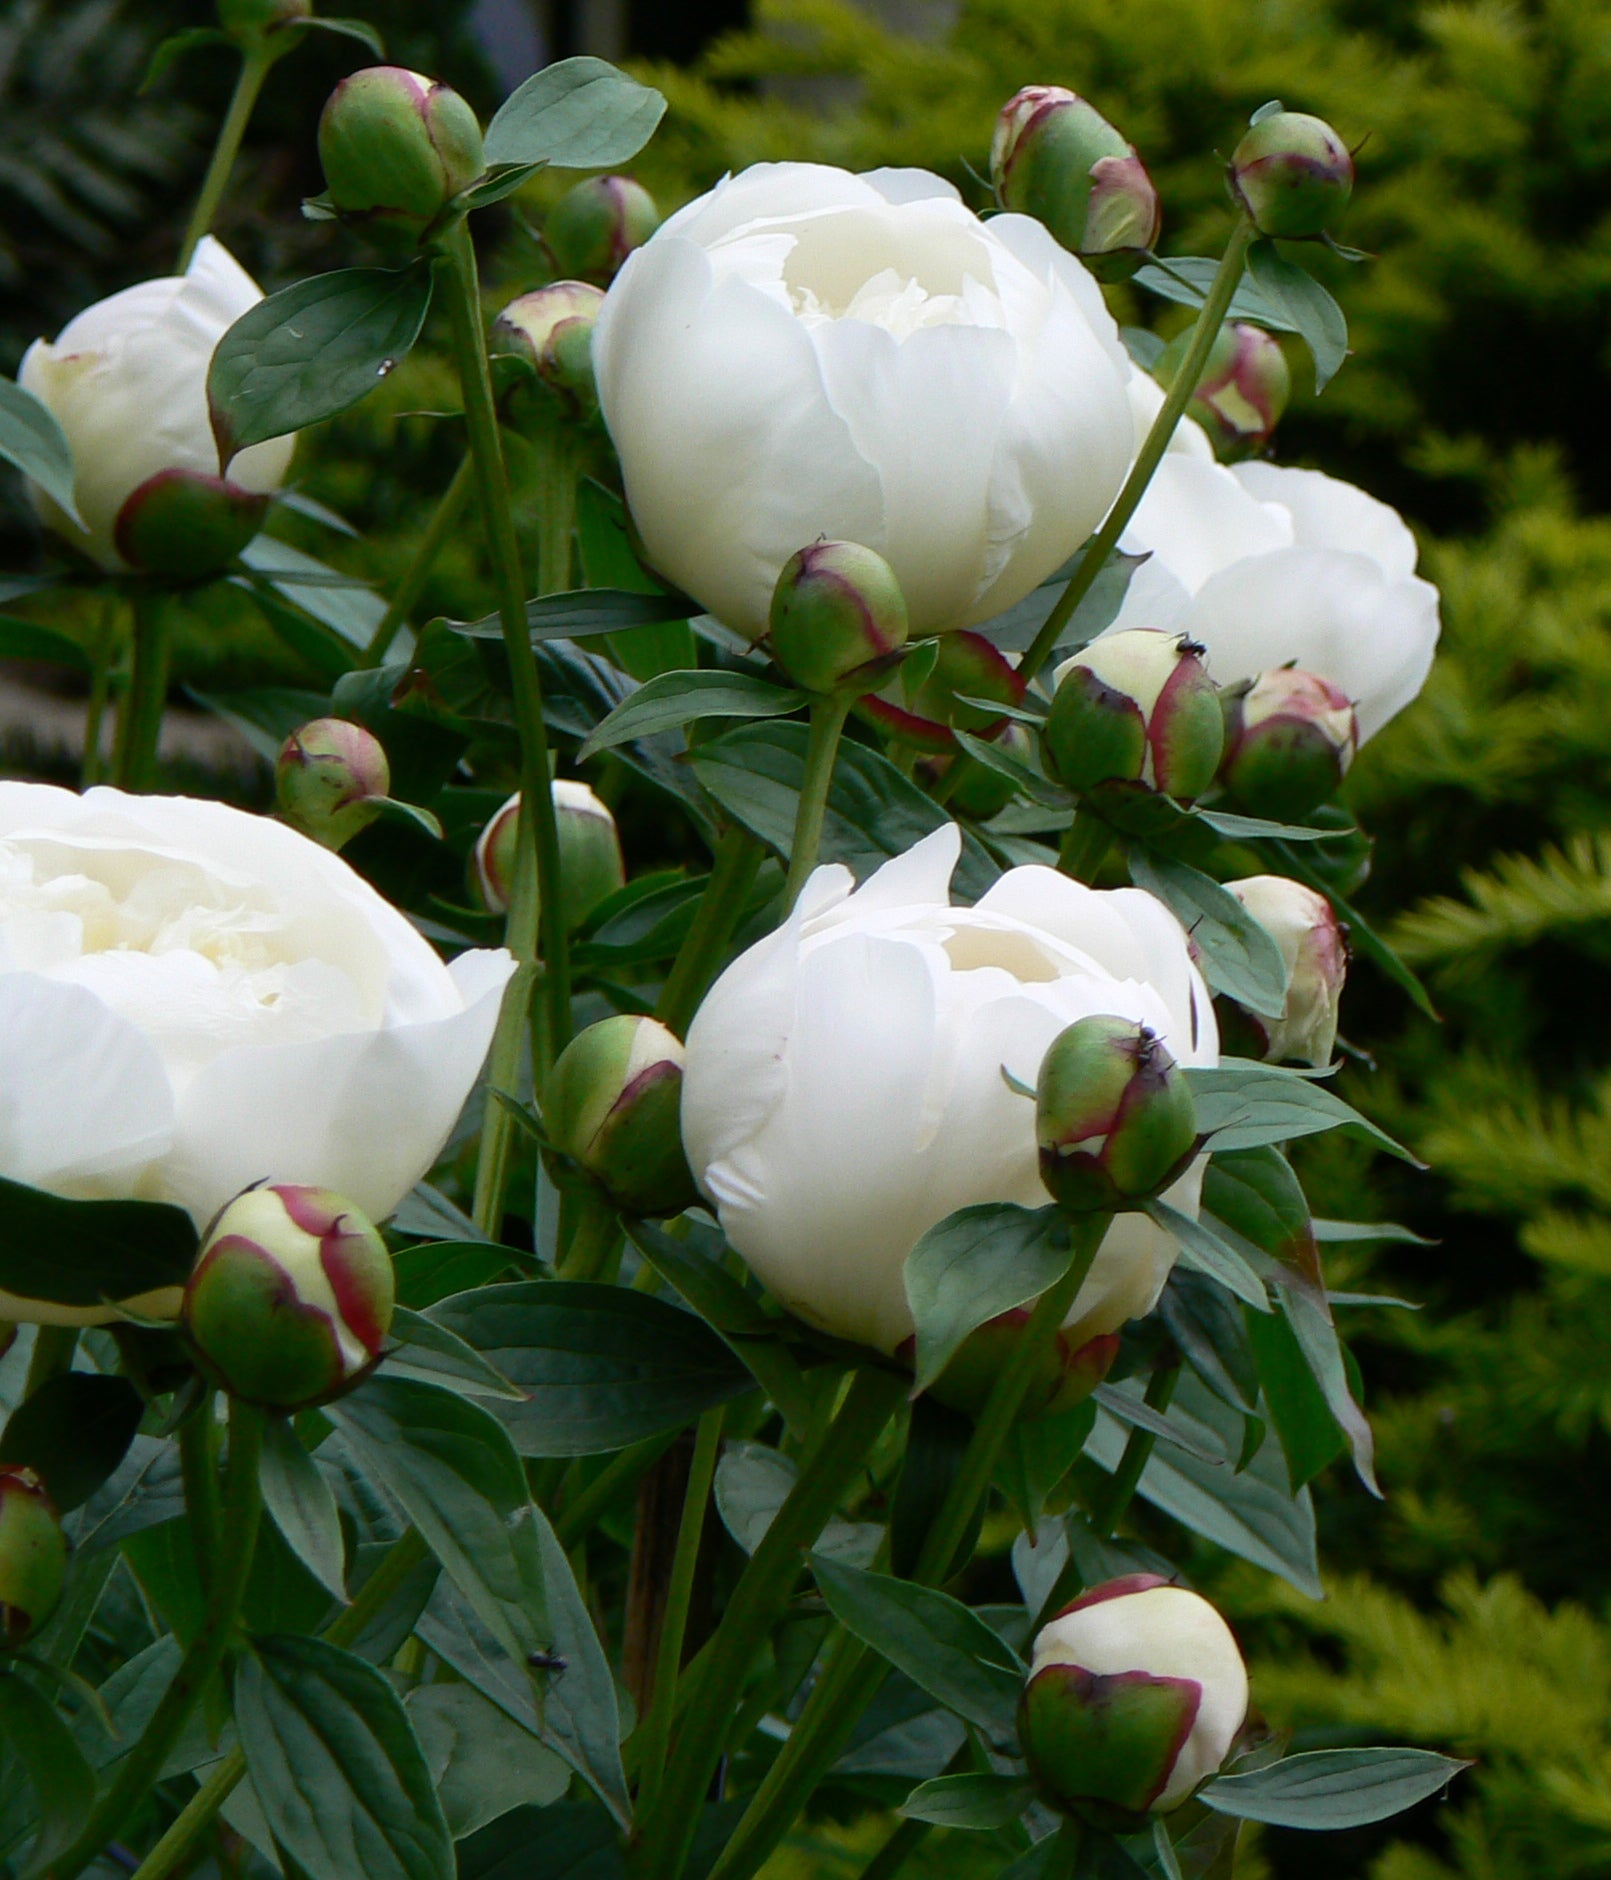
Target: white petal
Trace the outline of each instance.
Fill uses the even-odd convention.
[[[1394,509],[1353,485],[1312,470],[1256,462],[1238,466],[1232,474],[1258,501],[1281,504],[1291,515],[1296,546],[1334,549],[1370,556],[1390,580],[1407,580],[1416,572],[1417,550],[1414,536]]]
[[[1212,573],[1246,557],[1257,556],[1292,543],[1292,524],[1286,511],[1254,498],[1226,468],[1173,451],[1161,462],[1120,542],[1127,553],[1149,552],[1193,594]]]
[[[930,200],[961,201],[960,194],[954,186],[943,178],[920,168],[900,167],[886,167],[861,173],[859,179],[886,201],[899,204]]]

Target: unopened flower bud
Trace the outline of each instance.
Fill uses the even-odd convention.
[[[0,1464],[0,1651],[15,1651],[45,1622],[57,1604],[66,1574],[67,1548],[58,1515],[36,1473],[18,1464]]]
[[[472,109],[454,90],[421,74],[391,65],[360,69],[342,81],[328,99],[319,123],[318,144],[331,205],[344,216],[365,221],[377,232],[415,240],[451,201],[483,173],[484,159],[481,129]]]
[[[217,0],[218,19],[223,30],[239,43],[247,43],[310,18],[313,12],[311,0]]]
[[[984,820],[997,814],[1013,801],[1019,787],[1014,779],[970,761],[964,764],[961,778],[952,791],[948,801],[961,813],[976,820]],[[1010,757],[1033,769],[1035,761],[1035,747],[1033,733],[1021,722],[1008,720],[990,741]]]
[[[680,1118],[684,1057],[683,1045],[668,1028],[651,1018],[620,1014],[587,1027],[563,1049],[551,1072],[543,1108],[543,1121],[553,1145],[599,1183],[612,1202],[629,1213],[653,1216],[675,1214],[698,1198],[681,1137]]]
[[[1290,239],[1317,238],[1341,215],[1350,197],[1355,174],[1352,156],[1334,129],[1316,116],[1277,110],[1253,123],[1232,154],[1229,172],[1232,193],[1261,235]]]
[[[132,568],[182,581],[208,579],[230,565],[258,532],[270,500],[269,494],[244,489],[220,477],[176,467],[158,472],[135,488],[123,502],[114,521],[113,540],[118,554]]]
[[[1326,897],[1286,877],[1266,875],[1228,882],[1226,886],[1277,943],[1288,971],[1288,989],[1282,1013],[1277,1020],[1250,1012],[1244,1016],[1261,1041],[1264,1056],[1271,1061],[1298,1060],[1320,1068],[1331,1063],[1338,1026],[1338,1010],[1348,964],[1348,947],[1343,929]]]
[[[1263,674],[1247,685],[1230,686],[1222,696],[1225,738],[1219,777],[1238,802],[1254,814],[1288,822],[1306,815],[1333,794],[1351,765],[1359,741],[1355,708],[1340,688],[1318,675],[1285,667]]]
[[[789,677],[805,690],[828,694],[869,666],[878,666],[906,644],[909,628],[906,604],[894,572],[880,554],[855,542],[821,541],[797,552],[784,564],[774,589],[768,625],[773,652]]]
[[[390,772],[385,750],[366,728],[340,719],[328,718],[311,721],[285,740],[276,763],[276,791],[281,812],[289,824],[332,850],[338,850],[375,820],[390,789]]]
[[[1042,1062],[1036,1087],[1036,1124],[1041,1179],[1061,1208],[1076,1213],[1134,1210],[1159,1193],[1178,1177],[1198,1146],[1194,1107],[1187,1081],[1160,1039],[1144,1025],[1118,1016],[1095,1015],[1077,1021],[1055,1037]]]
[[[1225,732],[1218,694],[1203,666],[1200,647],[1176,635],[1138,627],[1103,635],[1057,670],[1055,695],[1043,732],[1044,749],[1053,774],[1072,790],[1085,791],[1109,782],[1138,782],[1187,803],[1210,786],[1220,759]]]
[[[605,298],[598,288],[578,280],[563,280],[519,296],[500,312],[490,329],[489,348],[494,354],[512,354],[528,361],[540,379],[574,406],[589,412],[597,407],[597,396],[591,359],[592,328]]]
[[[269,1409],[296,1410],[334,1399],[362,1379],[379,1361],[395,1308],[395,1284],[391,1256],[374,1224],[342,1197],[323,1189],[281,1183],[248,1190],[227,1205],[214,1222],[184,1292],[180,1321],[203,1370],[231,1395]]]
[[[574,931],[604,899],[625,885],[625,871],[617,827],[610,810],[583,781],[557,778],[552,785],[561,867],[562,894],[568,931]],[[483,903],[493,912],[506,913],[511,903],[520,841],[520,794],[510,797],[488,824],[477,842],[473,863],[476,885]]]
[[[1186,414],[1203,426],[1220,461],[1235,462],[1255,454],[1266,446],[1287,405],[1290,394],[1290,373],[1279,341],[1259,327],[1237,322],[1224,326],[1214,341]],[[1166,389],[1171,385],[1189,347],[1191,335],[1189,328],[1166,347],[1153,367],[1153,375]]]
[[[1112,1831],[1132,1828],[1149,1812],[1167,1812],[1177,1807],[1222,1766],[1245,1720],[1249,1693],[1246,1669],[1231,1631],[1215,1608],[1198,1595],[1150,1574],[1135,1574],[1100,1585],[1079,1596],[1038,1633],[1019,1713],[1019,1734],[1032,1776],[1051,1804]]]
[[[1006,721],[988,702],[1014,707],[1021,704],[1027,685],[1010,660],[983,634],[962,630],[924,640],[901,662],[898,686],[892,683],[885,692],[866,696],[857,704],[861,713],[904,744],[934,755],[949,755],[956,750],[955,728],[986,738],[994,737]]]
[[[630,253],[645,243],[660,224],[659,211],[650,193],[630,177],[612,175],[585,179],[566,193],[550,213],[542,234],[558,273],[607,286]]]
[[[1156,242],[1162,221],[1157,193],[1134,147],[1085,100],[1059,86],[1030,86],[1019,92],[999,113],[991,148],[991,173],[1000,206],[1036,217],[1062,246],[1081,257],[1099,280],[1126,279]]]

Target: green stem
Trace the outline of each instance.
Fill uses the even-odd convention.
[[[185,1504],[191,1523],[192,1545],[203,1595],[210,1599],[216,1576],[222,1528],[222,1507],[219,1476],[218,1433],[214,1393],[208,1390],[193,1415],[180,1427],[179,1444]]]
[[[924,1840],[933,1824],[912,1817],[900,1823],[863,1869],[858,1880],[891,1880]]]
[[[538,594],[543,595],[568,591],[572,578],[572,541],[575,523],[578,471],[576,448],[568,428],[557,417],[534,436],[539,472],[538,547]]]
[[[554,1522],[555,1531],[561,1543],[568,1547],[590,1531],[597,1517],[620,1498],[672,1444],[676,1432],[669,1432],[642,1441],[619,1453],[557,1515]]]
[[[832,693],[813,696],[805,767],[783,900],[785,916],[792,908],[807,877],[816,864],[837,747],[853,701],[848,694]]]
[[[120,1831],[130,1813],[147,1799],[188,1719],[223,1662],[235,1630],[254,1552],[262,1504],[259,1471],[264,1423],[264,1412],[236,1401],[231,1404],[229,1453],[224,1497],[222,1549],[212,1595],[202,1623],[138,1741],[118,1765],[116,1775],[73,1844],[51,1867],[52,1880],[73,1880]]]
[[[140,589],[134,596],[134,624],[130,684],[119,711],[113,758],[113,782],[127,790],[147,790],[153,781],[168,681],[171,650],[170,612],[162,595]]]
[[[700,1416],[686,1487],[669,1585],[662,1613],[650,1711],[642,1726],[642,1748],[640,1762],[640,1795],[652,1798],[663,1776],[684,1652],[695,1575],[722,1435],[726,1406],[717,1406]]]
[[[804,1461],[794,1486],[766,1532],[736,1586],[714,1636],[681,1682],[676,1710],[690,1722],[676,1738],[660,1787],[640,1815],[630,1860],[636,1880],[667,1880],[681,1871],[699,1815],[700,1804],[725,1746],[726,1728],[753,1661],[801,1569],[803,1551],[812,1544],[863,1466],[868,1454],[906,1391],[906,1380],[894,1370],[858,1370],[838,1415],[817,1450]]]
[[[522,840],[535,846],[547,1016],[545,1061],[533,1066],[539,1089],[547,1075],[547,1053],[557,1053],[569,1038],[571,1001],[568,945],[561,888],[561,869],[541,681],[527,622],[525,580],[515,531],[484,337],[475,252],[466,221],[460,220],[444,239],[449,312],[471,450],[496,579],[498,609],[513,690],[514,718],[521,748]]]
[[[366,669],[382,664],[403,624],[413,612],[442,547],[457,528],[475,481],[474,458],[467,453],[462,459],[433,516],[366,647],[360,663]]]
[[[615,1211],[600,1192],[590,1189],[582,1195],[575,1230],[569,1244],[556,1264],[556,1277],[565,1280],[589,1281],[598,1279],[621,1238],[620,1224]]]
[[[1098,1533],[1112,1536],[1115,1532],[1134,1495],[1157,1440],[1155,1432],[1133,1427],[1100,1509],[1091,1519]],[[1178,1362],[1154,1372],[1144,1394],[1145,1404],[1161,1413],[1168,1407],[1179,1379],[1181,1367]]]
[[[187,270],[203,237],[208,233],[226,189],[251,116],[266,77],[289,44],[272,49],[266,39],[243,53],[237,82],[181,246],[177,269],[181,275]]]
[[[1114,832],[1110,824],[1089,809],[1081,807],[1076,809],[1073,821],[1065,832],[1059,850],[1058,869],[1073,879],[1089,885],[1097,879],[1101,866],[1113,844]]]
[[[79,1328],[71,1326],[37,1325],[24,1387],[23,1402],[32,1397],[45,1383],[72,1370],[79,1337]]]
[[[505,930],[505,944],[519,963],[506,986],[488,1060],[487,1084],[472,1210],[476,1225],[490,1240],[500,1240],[507,1185],[519,1125],[504,1099],[518,1100],[522,1061],[527,1039],[529,1013],[538,970],[534,960],[538,928],[537,881],[532,852],[523,844],[519,851]]]
[[[91,644],[91,682],[86,708],[80,776],[81,787],[86,788],[101,780],[101,743],[111,687],[112,673],[116,658],[117,630],[121,609],[117,590],[108,593],[102,617]]]
[[[1081,1871],[1081,1857],[1086,1838],[1083,1824],[1074,1816],[1065,1816],[1059,1829],[1049,1865],[1044,1870],[1048,1880],[1076,1880]]]
[[[764,851],[760,842],[736,823],[721,836],[715,850],[712,871],[694,917],[662,989],[655,1015],[681,1037],[718,969],[754,883]]]

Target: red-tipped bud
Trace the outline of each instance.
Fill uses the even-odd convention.
[[[1200,647],[1176,635],[1138,627],[1102,636],[1058,669],[1053,703],[1043,731],[1044,750],[1052,773],[1072,790],[1085,791],[1110,782],[1140,782],[1184,803],[1197,797],[1212,784],[1225,736],[1218,695],[1203,666]]]
[[[1267,444],[1288,403],[1292,381],[1280,343],[1265,330],[1243,323],[1230,323],[1217,335],[1187,413],[1203,427],[1221,461],[1236,462],[1260,452]],[[1153,367],[1153,375],[1168,389],[1185,355],[1192,335],[1188,329],[1167,346]]]
[[[391,1257],[379,1233],[365,1215],[339,1195],[319,1188],[281,1184],[249,1190],[227,1205],[213,1223],[185,1291],[180,1322],[203,1370],[231,1395],[270,1409],[295,1410],[331,1400],[352,1387],[378,1363],[394,1313],[395,1287]]]
[[[1042,1061],[1036,1087],[1036,1127],[1042,1181],[1062,1209],[1074,1213],[1126,1211],[1138,1208],[1176,1180],[1198,1145],[1194,1109],[1186,1079],[1156,1034],[1130,1019],[1101,1015],[1078,1020],[1055,1038]]]
[[[1319,238],[1339,216],[1350,199],[1355,173],[1352,156],[1334,129],[1319,117],[1277,109],[1257,117],[1233,153],[1228,173],[1232,194],[1261,235],[1290,239]]]
[[[363,221],[375,232],[414,242],[454,198],[482,175],[484,160],[481,129],[471,107],[454,91],[424,75],[394,65],[362,69],[342,81],[328,99],[319,123],[318,142],[330,203],[342,216]]]
[[[884,694],[865,697],[857,708],[874,723],[905,744],[934,755],[946,755],[956,750],[955,727],[990,739],[1008,722],[990,705],[1019,706],[1027,686],[1009,659],[982,634],[956,630],[919,643],[901,663],[898,679]]]
[[[313,13],[311,0],[217,0],[217,11],[220,27],[238,43],[249,46],[272,34],[311,18]]]
[[[1038,218],[1061,245],[1082,258],[1100,280],[1126,279],[1156,242],[1162,221],[1157,193],[1135,149],[1089,103],[1061,86],[1030,86],[1019,92],[1000,112],[991,146],[991,174],[1000,205]]]
[[[1285,667],[1262,675],[1250,683],[1231,687],[1222,694],[1225,742],[1219,777],[1236,800],[1254,814],[1289,821],[1306,815],[1333,794],[1350,767],[1358,745],[1357,719],[1352,703],[1336,685],[1318,675]]]
[[[229,566],[258,532],[270,501],[269,494],[246,490],[225,479],[182,468],[168,468],[145,480],[125,498],[114,522],[113,538],[118,553],[130,567],[182,581],[209,579]]]
[[[1249,1694],[1245,1664],[1224,1618],[1202,1597],[1153,1575],[1136,1574],[1107,1583],[1084,1593],[1041,1630],[1034,1642],[1030,1676],[1019,1708],[1019,1734],[1031,1772],[1047,1801],[1109,1830],[1133,1829],[1147,1813],[1174,1810],[1221,1767],[1245,1719]]]
[[[67,1569],[67,1548],[59,1517],[41,1482],[31,1469],[15,1464],[0,1464],[0,1652],[19,1649],[53,1612],[61,1593]]]
[[[540,380],[563,398],[571,408],[583,411],[596,410],[597,396],[591,357],[592,330],[605,297],[598,288],[578,280],[563,280],[522,295],[507,305],[492,324],[488,348],[495,354],[510,354],[527,360]]]
[[[364,727],[339,719],[325,718],[310,723],[291,735],[282,746],[276,765],[276,788],[280,809],[287,822],[330,849],[338,850],[376,819],[389,793],[390,777],[387,755],[377,739]]]
[[[562,896],[568,930],[576,930],[603,900],[625,885],[625,870],[616,823],[609,809],[586,784],[578,780],[555,779],[552,789],[561,863]],[[511,903],[521,834],[519,793],[510,797],[486,827],[476,845],[473,861],[475,884],[483,904],[495,913],[506,913]]]
[[[1288,970],[1288,991],[1279,1020],[1249,1012],[1243,1016],[1258,1038],[1265,1058],[1272,1061],[1298,1060],[1320,1068],[1332,1062],[1338,1025],[1338,1008],[1349,962],[1346,935],[1326,897],[1286,877],[1265,875],[1224,884],[1277,942]]]
[[[552,1144],[593,1178],[616,1205],[629,1213],[654,1216],[678,1213],[698,1198],[681,1138],[680,1113],[684,1058],[683,1044],[662,1024],[648,1017],[617,1015],[586,1028],[563,1049],[552,1070],[543,1104],[543,1121]]]
[[[650,193],[630,177],[612,175],[590,178],[576,185],[554,205],[543,230],[544,240],[558,273],[607,286],[629,255],[652,236],[660,222],[659,211]]]
[[[871,667],[877,669],[906,644],[909,628],[906,604],[894,572],[882,556],[858,543],[822,540],[795,553],[780,571],[771,602],[769,633],[774,654],[794,683],[811,692],[830,693]]]

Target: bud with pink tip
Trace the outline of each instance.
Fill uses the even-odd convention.
[[[313,12],[311,0],[218,0],[217,9],[220,26],[239,44],[249,47],[260,43],[265,38],[308,20]]]
[[[395,1308],[395,1283],[391,1256],[377,1229],[360,1210],[330,1190],[280,1183],[248,1190],[227,1205],[214,1221],[184,1293],[181,1325],[203,1371],[231,1396],[269,1409],[297,1410],[331,1400],[356,1385],[380,1360]]]
[[[386,753],[375,736],[362,726],[328,717],[310,722],[285,740],[276,763],[276,789],[280,810],[289,824],[329,848],[337,851],[376,819],[390,791],[390,772]]]
[[[1355,707],[1338,686],[1316,674],[1284,667],[1261,675],[1252,681],[1228,688],[1222,695],[1226,743],[1220,765],[1220,780],[1240,804],[1256,815],[1291,821],[1307,815],[1336,791],[1351,764],[1359,743]]]
[[[1019,1733],[1032,1776],[1052,1805],[1113,1831],[1135,1828],[1147,1814],[1172,1811],[1221,1768],[1245,1720],[1249,1694],[1246,1668],[1231,1631],[1215,1608],[1198,1595],[1152,1574],[1134,1574],[1100,1585],[1077,1597],[1038,1633],[1019,1714]]]
[[[557,393],[573,410],[596,410],[597,398],[591,359],[592,330],[605,296],[598,288],[578,280],[562,280],[521,295],[503,309],[492,324],[488,349],[495,354],[509,354],[527,360],[543,383]]]
[[[603,900],[625,885],[625,870],[616,823],[608,807],[581,780],[555,779],[552,786],[561,868],[562,894],[568,931],[574,931]],[[511,903],[521,834],[520,795],[511,796],[487,825],[477,843],[473,859],[475,886],[484,905],[494,913],[506,913]]]
[[[913,647],[900,666],[898,688],[862,699],[859,710],[901,742],[934,755],[947,755],[956,751],[956,728],[986,739],[995,737],[1008,721],[989,704],[1019,707],[1028,688],[1009,658],[982,634],[962,629],[925,640]]]
[[[375,66],[353,73],[338,85],[323,108],[317,141],[330,203],[345,218],[363,221],[375,232],[414,241],[484,170],[482,133],[474,112],[459,94],[427,76],[396,66]]]
[[[1231,156],[1229,177],[1232,194],[1261,235],[1290,239],[1320,238],[1343,211],[1351,194],[1355,172],[1351,153],[1333,128],[1319,117],[1276,108],[1259,113]]]
[[[906,604],[893,570],[880,554],[856,542],[822,540],[796,552],[783,566],[774,589],[769,618],[769,634],[774,655],[792,680],[807,691],[828,693],[873,671],[875,675],[907,642],[909,626]]]
[[[58,1515],[38,1476],[29,1468],[16,1464],[0,1464],[0,1652],[17,1650],[48,1619],[61,1594],[67,1567],[67,1547]]]
[[[659,211],[650,193],[629,176],[610,175],[588,178],[568,191],[551,210],[543,231],[543,239],[558,273],[606,286],[630,254],[645,243],[660,224]]]
[[[1268,331],[1238,321],[1224,326],[1216,337],[1186,413],[1205,430],[1220,461],[1237,462],[1260,452],[1268,443],[1290,398],[1290,373],[1280,344]],[[1167,390],[1183,361],[1191,339],[1190,328],[1165,347],[1153,368],[1153,375]]]
[[[1052,774],[1073,790],[1086,791],[1109,782],[1140,782],[1182,802],[1192,800],[1211,785],[1220,757],[1225,732],[1218,694],[1204,668],[1201,647],[1180,636],[1142,627],[1102,635],[1057,670],[1055,696],[1042,734],[1045,752]]]
[[[1148,1027],[1118,1016],[1094,1015],[1077,1021],[1055,1037],[1042,1062],[1036,1085],[1036,1123],[1041,1179],[1060,1207],[1071,1213],[1130,1211],[1139,1207],[1174,1182],[1197,1149],[1194,1105],[1185,1077],[1163,1043]]]
[[[617,1207],[634,1214],[658,1216],[678,1213],[698,1198],[681,1137],[680,1112],[685,1055],[682,1044],[669,1029],[652,1018],[622,1014],[587,1027],[564,1048],[551,1071],[542,1109],[544,1126],[555,1147],[593,1178]]]
[[[1298,1060],[1320,1068],[1332,1062],[1338,1025],[1338,1010],[1348,964],[1347,938],[1328,899],[1304,885],[1281,876],[1264,875],[1228,882],[1226,887],[1279,945],[1288,973],[1288,988],[1282,1013],[1277,1020],[1249,1012],[1244,1017],[1259,1039],[1264,1057],[1272,1061]]]

